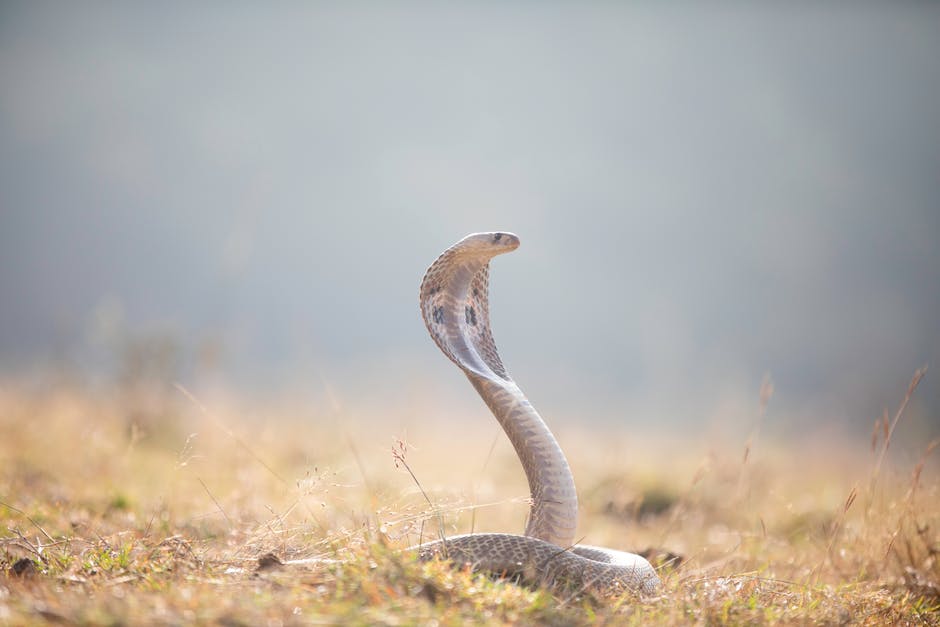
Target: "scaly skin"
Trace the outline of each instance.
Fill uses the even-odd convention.
[[[437,346],[463,371],[501,425],[515,449],[528,479],[532,504],[525,535],[486,533],[456,536],[415,547],[421,559],[443,557],[488,572],[518,576],[531,583],[556,587],[564,585],[607,593],[633,591],[652,595],[660,582],[651,565],[641,556],[599,547],[574,545],[577,520],[577,496],[573,477],[565,457],[553,434],[503,366],[490,330],[488,292],[489,261],[494,256],[517,249],[520,239],[508,232],[470,234],[442,253],[426,272],[420,288],[420,305],[424,321]]]

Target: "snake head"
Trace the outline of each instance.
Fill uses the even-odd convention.
[[[507,232],[483,232],[468,235],[454,245],[452,249],[459,254],[485,257],[489,257],[513,251],[519,246],[520,240],[515,234]]]

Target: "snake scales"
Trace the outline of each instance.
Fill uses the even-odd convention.
[[[489,264],[491,257],[517,249],[519,237],[506,232],[470,234],[441,254],[425,273],[420,290],[420,303],[423,319],[435,343],[466,375],[507,434],[523,466],[531,493],[531,508],[524,535],[484,533],[453,536],[415,547],[420,559],[444,558],[482,571],[519,577],[524,581],[556,588],[564,586],[607,593],[630,591],[652,594],[660,582],[649,562],[637,555],[599,547],[574,545],[577,516],[577,493],[567,461],[551,431],[507,372],[499,356],[490,330],[488,294]]]

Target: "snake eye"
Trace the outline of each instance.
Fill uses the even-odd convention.
[[[502,233],[496,233],[494,236],[494,241],[498,242],[499,241],[500,241],[503,235]]]

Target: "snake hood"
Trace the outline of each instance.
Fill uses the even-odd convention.
[[[482,232],[468,235],[442,253],[426,272],[420,290],[421,311],[425,324],[438,347],[459,367],[468,375],[507,381],[511,380],[498,354],[490,327],[488,295],[489,263],[492,257],[515,250],[521,242],[515,234],[504,232]]]

